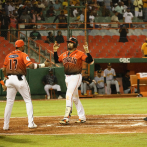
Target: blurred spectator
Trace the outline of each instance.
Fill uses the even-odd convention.
[[[67,19],[65,15],[64,16],[64,11],[61,11],[61,14],[56,16],[56,17],[53,22],[54,24],[57,19],[59,20],[59,23],[67,23]],[[59,24],[59,26],[57,27],[62,28],[67,28],[67,24]]]
[[[127,8],[126,4],[125,6],[123,1],[122,3],[121,1],[121,5],[123,14],[126,12]]]
[[[31,18],[30,15],[28,15],[26,11],[24,11],[21,16],[20,19],[21,23],[30,23],[31,22]],[[27,30],[30,26],[29,25],[25,25],[25,27]]]
[[[104,0],[97,0],[97,3],[101,6],[103,6],[104,2]]]
[[[61,11],[64,11],[64,15],[67,16],[68,16],[68,14],[67,7],[65,6],[63,6],[63,10]]]
[[[39,11],[45,10],[45,5],[40,1],[38,1],[38,8],[41,10]]]
[[[67,7],[68,6],[68,2],[69,1],[65,0],[62,2],[62,6],[66,6]]]
[[[13,14],[13,10],[15,10],[15,6],[14,6],[13,2],[11,2],[8,7],[8,15]]]
[[[125,94],[131,93],[131,89],[130,76],[130,72],[131,71],[127,70],[124,77],[122,79],[123,86],[123,90]],[[137,90],[135,87],[135,92],[136,94]]]
[[[97,93],[96,82],[95,81],[91,79],[88,75],[86,75],[82,77],[81,88],[81,94],[86,96],[87,94],[87,89],[90,88],[90,89],[94,88],[94,94],[99,94]]]
[[[126,25],[123,25],[120,29],[119,31],[120,35],[119,43],[120,42],[128,42],[127,36],[128,30],[126,27]]]
[[[84,22],[85,22],[84,17],[84,11],[79,11],[79,15],[80,14],[77,18],[77,21],[79,21],[78,28],[84,28]],[[82,22],[83,24],[81,24]]]
[[[15,17],[18,17],[18,11],[17,10],[13,10],[13,14],[11,14]]]
[[[118,12],[118,17],[119,21],[121,19],[123,19],[123,12],[122,11],[123,9],[121,5],[121,2],[117,3],[119,4],[113,9],[117,12]],[[116,5],[116,4],[115,3],[115,5]]]
[[[132,27],[132,23],[133,15],[130,11],[130,8],[127,8],[127,12],[124,13],[123,18],[123,22],[127,23],[131,23],[130,27]],[[129,27],[129,24],[126,24],[127,28]]]
[[[103,5],[102,10],[102,15],[103,17],[108,16],[110,16],[110,10],[105,7],[107,6]]]
[[[51,17],[55,15],[55,14],[53,6],[49,6],[51,7],[47,10],[46,15],[46,17]]]
[[[49,32],[47,37],[47,41],[46,39],[45,43],[50,43],[48,44],[53,43],[55,42],[55,38],[52,33],[53,32]]]
[[[41,35],[37,30],[36,32],[36,28],[35,26],[33,30],[30,34],[30,38],[34,40],[40,40],[41,39]]]
[[[33,14],[33,17],[31,22],[34,23],[36,23],[37,19],[37,12],[36,10]]]
[[[77,5],[75,4],[79,4],[79,0],[72,0],[72,4],[75,6]]]
[[[94,79],[96,83],[96,87],[98,88],[98,94],[105,94],[105,87],[104,82],[104,78],[101,74],[101,70],[98,70],[97,73],[97,75]]]
[[[142,0],[134,0],[134,3],[133,4],[135,8],[135,17],[139,17],[142,18],[143,14],[142,13],[142,9],[143,5]]]
[[[90,22],[90,27],[93,28],[94,24],[93,24],[95,21],[95,17],[93,16],[93,12],[90,12],[89,18]]]
[[[6,15],[9,15],[9,9],[8,11],[9,6],[9,2],[7,1],[4,6],[4,9],[6,13]]]
[[[113,0],[104,0],[104,4],[108,10],[109,9],[111,12],[111,1]]]
[[[111,18],[111,22],[114,22],[114,24],[111,24],[111,27],[114,28],[118,28],[118,21],[119,23],[118,16],[118,12],[115,12],[115,16],[114,14]]]
[[[144,17],[144,21],[147,22],[147,0],[143,0],[143,7]]]
[[[78,8],[75,8],[73,11],[73,16],[76,17],[77,17],[78,12]]]
[[[55,36],[55,41],[57,41],[57,43],[64,43],[64,37],[62,35],[61,31],[58,31],[56,38]]]
[[[17,39],[15,38],[16,36],[17,21],[15,17],[12,15],[11,14],[10,21],[10,27],[11,31],[10,35],[11,33],[10,39],[11,37],[11,41],[13,41]]]
[[[60,11],[61,9],[61,4],[57,1],[59,0],[56,0],[54,5],[53,6],[54,10],[56,11]]]
[[[143,42],[143,44],[141,48],[142,53],[142,57],[147,57],[147,37],[144,44]]]
[[[10,23],[10,17],[9,19],[8,14],[7,16],[5,11],[4,10],[1,16],[0,15],[1,26],[1,30],[4,30],[2,31],[1,32],[1,36],[5,38],[7,40],[8,27]]]
[[[45,7],[48,7],[49,3],[50,2],[46,0],[42,0],[42,4],[43,3]]]
[[[42,12],[41,12],[37,14],[37,20],[45,21],[45,18]]]

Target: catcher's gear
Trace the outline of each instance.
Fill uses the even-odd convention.
[[[71,36],[67,42],[70,42],[74,44],[73,47],[76,48],[77,48],[78,44],[78,42],[76,38],[72,37]]]

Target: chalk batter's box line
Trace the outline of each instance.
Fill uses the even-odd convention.
[[[130,116],[134,116],[132,115],[137,116],[143,116],[141,117],[136,117],[139,118],[143,118],[147,116],[147,114],[99,114],[101,115],[86,115],[87,119],[88,117],[88,116],[92,117],[91,116],[97,117],[102,116],[117,116],[118,115],[118,117],[115,118],[119,118],[119,116],[125,116],[129,115]],[[48,118],[54,117],[52,118],[57,117],[65,117],[61,115],[59,116],[34,116],[34,118],[43,117],[41,118],[46,117],[50,117]],[[12,119],[15,118],[29,118],[27,117],[11,117]],[[78,115],[73,115],[71,116],[75,117]],[[131,117],[132,120],[134,118],[135,120],[135,117]],[[0,118],[0,119],[4,119],[5,118]],[[113,118],[114,118],[115,117],[113,117]]]

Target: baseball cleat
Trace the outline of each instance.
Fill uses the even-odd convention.
[[[63,98],[60,94],[58,98],[59,99],[63,99]]]
[[[50,96],[47,96],[47,99],[50,99]]]
[[[64,119],[60,121],[59,122],[59,123],[65,125],[69,124],[69,120],[68,119]]]
[[[9,130],[9,127],[3,127],[3,130]]]
[[[33,125],[28,126],[29,129],[37,128],[37,126],[34,122]]]
[[[147,117],[145,117],[144,120],[147,121]]]
[[[86,92],[84,95],[85,96],[87,96]]]
[[[96,93],[95,91],[94,95],[98,95],[97,91]]]
[[[83,120],[79,119],[74,123],[85,123],[86,121],[87,120]]]

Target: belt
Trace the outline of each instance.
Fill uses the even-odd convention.
[[[23,80],[22,77],[24,75],[18,74],[19,75],[13,74],[7,74],[7,76],[9,76],[14,75],[18,77],[18,80],[21,80],[19,81]]]
[[[97,89],[103,89],[104,87],[100,88]]]

